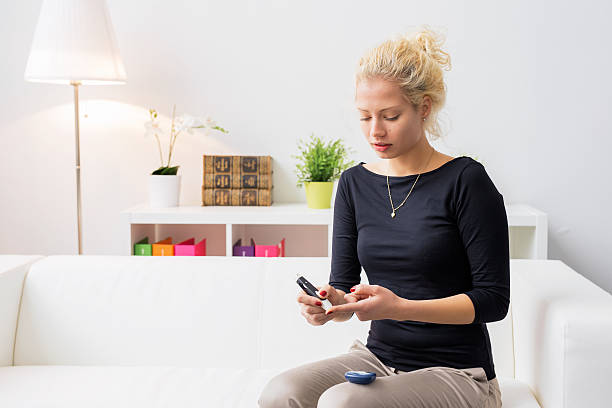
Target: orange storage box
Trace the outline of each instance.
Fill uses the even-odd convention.
[[[152,244],[152,256],[174,256],[174,246],[172,243],[172,239],[173,238],[169,237],[165,239]]]

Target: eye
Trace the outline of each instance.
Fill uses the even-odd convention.
[[[385,118],[386,120],[393,121],[397,120],[400,115],[397,115],[397,116],[389,118]],[[366,121],[370,119],[369,117],[364,117],[366,118],[360,118],[361,121]]]

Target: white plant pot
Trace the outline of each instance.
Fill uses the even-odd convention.
[[[180,184],[181,176],[179,175],[149,175],[149,204],[151,208],[160,208],[175,207],[179,205]]]

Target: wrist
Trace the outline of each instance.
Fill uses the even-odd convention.
[[[415,311],[416,301],[403,298],[399,297],[398,299],[398,303],[395,309],[395,316],[392,317],[393,320],[401,321],[408,320],[415,320]]]

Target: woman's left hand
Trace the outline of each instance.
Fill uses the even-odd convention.
[[[387,319],[392,319],[399,314],[403,299],[396,295],[390,290],[378,285],[372,285],[360,284],[353,287],[354,291],[345,295],[345,298],[349,303],[333,306],[325,314],[341,312],[354,312],[360,321]]]

